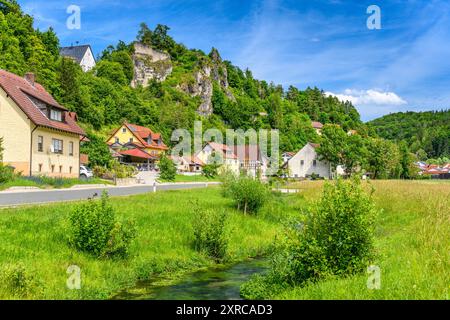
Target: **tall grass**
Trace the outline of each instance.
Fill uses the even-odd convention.
[[[196,199],[202,208],[223,208],[229,213],[226,232],[229,236],[227,259],[231,262],[263,254],[267,251],[280,228],[280,224],[264,219],[243,215],[234,210],[232,202],[221,197],[218,187],[199,190],[171,191],[110,199],[118,220],[132,220],[136,221],[137,236],[130,248],[128,259],[98,259],[89,254],[77,251],[68,244],[69,235],[66,231],[68,226],[68,215],[78,203],[68,203],[0,210],[0,273],[12,263],[24,274],[32,275],[33,283],[40,283],[39,290],[20,289],[27,294],[18,298],[73,299],[105,299],[122,289],[133,285],[138,280],[161,274],[174,278],[185,272],[214,265],[215,261],[194,249],[192,245],[194,239],[192,201]],[[78,265],[81,269],[81,290],[70,290],[65,286],[69,275],[65,272],[70,265]],[[0,298],[4,299],[17,298],[9,287],[3,286],[0,279]]]
[[[343,279],[331,279],[304,287],[298,287],[287,289],[274,297],[278,299],[449,299],[450,285],[450,184],[446,182],[408,181],[374,181],[370,183],[375,187],[375,196],[376,206],[382,211],[377,220],[376,239],[375,245],[378,253],[378,257],[374,264],[379,266],[381,270],[381,290],[368,290],[367,285],[367,275],[354,276]]]

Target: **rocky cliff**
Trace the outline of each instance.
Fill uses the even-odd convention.
[[[219,52],[214,47],[209,56],[200,60],[192,75],[187,78],[191,79],[178,84],[177,88],[188,94],[192,97],[200,97],[201,102],[197,110],[198,113],[203,116],[210,116],[213,112],[212,100],[213,90],[213,84],[215,81],[230,99],[235,100],[235,99],[229,87],[227,69],[220,56]],[[139,43],[134,44],[134,53],[132,57],[134,65],[134,77],[131,84],[134,87],[141,85],[147,87],[150,80],[155,80],[162,83],[172,73],[173,67],[170,55]]]
[[[162,83],[171,73],[173,68],[171,59],[169,55],[163,52],[154,49],[148,46],[138,43],[134,43],[134,52],[132,58],[134,65],[134,77],[131,83],[132,88],[141,85],[146,87],[151,80],[155,80]]]

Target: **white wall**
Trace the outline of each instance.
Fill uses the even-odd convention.
[[[330,166],[328,162],[324,161],[319,161],[318,156],[314,148],[310,144],[306,144],[305,146],[288,161],[289,176],[295,178],[304,178],[310,176],[314,173],[319,175],[320,177],[329,178],[331,177]],[[316,164],[314,167],[314,160],[316,160]]]
[[[89,50],[86,51],[85,55],[80,63],[80,65],[84,72],[85,72],[89,71],[95,67],[96,63],[92,52],[90,48]]]

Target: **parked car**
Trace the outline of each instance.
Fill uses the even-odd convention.
[[[80,178],[83,179],[88,179],[93,177],[93,171],[89,168],[85,166],[80,166]]]

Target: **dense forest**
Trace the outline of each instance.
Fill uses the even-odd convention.
[[[442,111],[415,112],[397,113],[387,115],[367,123],[381,138],[397,141],[405,141],[413,152],[417,155],[420,160],[425,160],[431,158],[435,158],[450,157],[450,110]]]
[[[281,151],[297,151],[308,141],[322,143],[321,156],[333,162],[345,163],[349,171],[365,167],[379,177],[411,177],[409,165],[416,157],[409,152],[408,146],[413,143],[408,136],[387,135],[377,121],[372,122],[369,127],[361,121],[356,108],[349,102],[341,102],[335,97],[327,96],[319,88],[308,88],[301,90],[292,86],[286,89],[279,85],[256,79],[250,70],[243,70],[228,61],[222,61],[219,51],[213,48],[208,54],[199,50],[189,48],[170,37],[170,28],[161,24],[152,29],[144,23],[137,27],[137,34],[135,42],[127,43],[121,41],[104,49],[98,56],[96,68],[86,73],[73,60],[59,56],[60,42],[53,29],[42,31],[34,29],[32,17],[24,13],[15,0],[0,0],[0,68],[23,76],[27,72],[35,72],[38,81],[63,105],[78,114],[80,123],[87,131],[92,141],[100,145],[106,134],[124,120],[151,128],[162,133],[164,139],[169,145],[172,131],[178,128],[193,130],[194,120],[202,121],[204,130],[214,127],[224,131],[228,128],[239,129],[280,129]],[[135,43],[139,43],[165,53],[170,57],[171,71],[164,81],[151,80],[148,86],[130,86],[136,71],[133,59]],[[447,127],[430,135],[425,134],[412,147],[415,152],[423,149],[430,156],[448,153],[448,120]],[[206,69],[212,72],[205,81],[210,81],[212,92],[209,96],[212,112],[206,116],[198,112],[203,97],[191,92],[199,77]],[[311,121],[319,121],[326,125],[323,136],[319,137],[311,125]],[[379,138],[376,133],[387,139],[397,138],[406,142],[396,144]],[[347,135],[348,130],[354,130],[358,135]],[[411,128],[411,132],[417,132],[417,128]]]

